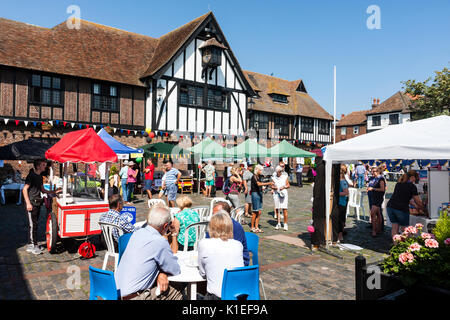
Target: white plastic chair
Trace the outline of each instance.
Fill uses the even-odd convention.
[[[106,267],[109,257],[114,257],[115,261],[115,263],[114,272],[117,268],[118,264],[119,253],[115,251],[114,241],[112,231],[115,229],[119,230],[119,236],[123,235],[123,231],[121,229],[114,225],[108,223],[102,222],[98,222],[100,226],[106,242],[107,246],[107,251],[104,258],[102,269],[106,271]]]
[[[165,205],[165,201],[161,199],[149,199],[148,202],[148,207],[150,208],[156,204],[161,203],[161,204]]]
[[[387,213],[387,203],[389,200],[384,197],[384,198],[381,209],[382,216],[386,217],[386,226],[388,227],[392,227],[392,224]]]
[[[193,251],[197,251],[198,249],[198,242],[204,238],[205,238],[207,229],[209,222],[205,221],[202,222],[194,223],[190,225],[185,229],[184,236],[184,245],[183,252],[187,252],[188,250],[188,235],[189,231],[191,228],[195,228],[196,234],[196,240],[193,247]]]
[[[356,215],[357,220],[360,220],[360,213],[359,211],[361,207],[361,191],[356,188],[348,188],[349,194],[348,204],[347,207],[346,216],[348,216],[351,208],[354,208],[355,212],[355,217]],[[363,209],[364,215],[364,219],[365,217],[365,212]]]
[[[220,197],[216,197],[211,200],[209,214],[207,220],[209,221],[212,215],[213,210],[214,206],[217,202],[225,202],[229,204],[231,208],[233,206],[231,202],[228,200],[224,198]]]
[[[195,206],[197,207],[193,207],[192,210],[196,211],[198,214],[201,222],[206,221],[209,215],[209,207],[207,206]]]
[[[231,218],[235,220],[240,223],[242,222],[242,217],[245,211],[245,205],[242,205],[232,210],[230,213]]]

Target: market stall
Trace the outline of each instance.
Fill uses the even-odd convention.
[[[118,158],[119,159],[123,159],[136,158],[143,157],[144,153],[144,150],[140,148],[133,148],[125,145],[114,138],[109,134],[107,133],[105,129],[102,128],[98,133],[98,134],[105,143],[117,154]]]
[[[390,126],[386,128],[331,145],[324,147],[325,175],[326,237],[327,245],[330,243],[330,218],[332,202],[331,188],[332,180],[332,165],[340,163],[354,163],[359,160],[375,159],[434,160],[446,160],[450,159],[450,116],[439,116],[437,117]],[[425,218],[424,225],[428,222],[429,218],[437,216],[436,208],[443,203],[449,202],[449,175],[448,170],[446,167],[444,171],[438,174],[440,178],[436,178],[436,181],[440,181],[441,186],[445,186],[444,192],[434,192],[430,197],[435,205],[429,206],[429,216]]]
[[[92,128],[67,133],[59,142],[45,152],[45,157],[50,160],[62,163],[63,167],[63,182],[62,193],[54,201],[52,212],[48,215],[46,227],[46,234],[47,248],[50,253],[54,253],[57,243],[60,239],[71,238],[81,238],[88,239],[89,236],[101,234],[101,229],[98,223],[99,218],[102,213],[108,210],[108,188],[105,188],[104,197],[101,198],[97,186],[96,181],[92,181],[93,178],[86,175],[80,176],[76,174],[68,175],[68,167],[70,163],[83,163],[87,164],[96,162],[103,163],[107,163],[106,168],[106,172],[108,172],[110,162],[117,162],[118,158],[116,154],[96,133]]]

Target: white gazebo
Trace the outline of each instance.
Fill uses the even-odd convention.
[[[438,116],[431,118],[396,125],[392,125],[386,128],[331,145],[326,146],[323,158],[325,162],[325,193],[331,196],[331,182],[332,164],[341,163],[350,163],[360,160],[387,159],[422,160],[450,160],[450,116]],[[327,246],[329,242],[331,206],[330,201],[326,201],[326,234]]]

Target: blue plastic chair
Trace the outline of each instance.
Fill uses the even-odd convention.
[[[252,253],[252,255],[251,259],[252,265],[259,265],[258,253],[259,243],[259,236],[253,233],[249,232],[245,232],[245,234],[247,245],[248,250]],[[266,301],[266,295],[262,279],[260,277],[259,281],[261,282],[261,286],[263,293],[264,298]]]
[[[119,237],[118,244],[119,257],[118,258],[119,264],[120,262],[121,256],[122,256],[126,248],[132,233],[126,233]]]
[[[90,289],[90,293],[89,300],[98,300],[98,296],[105,300],[119,300],[120,295],[119,290],[117,290],[113,271],[99,269],[89,266]]]
[[[259,265],[250,266],[235,268],[230,270],[226,269],[224,271],[221,295],[221,300],[260,300],[259,287]]]
[[[247,245],[248,250],[252,253],[252,257],[251,262],[252,260],[252,265],[257,265],[259,264],[258,253],[259,243],[259,239],[258,235],[255,234],[250,232],[245,232],[245,234]]]

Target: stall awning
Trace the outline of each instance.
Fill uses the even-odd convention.
[[[227,150],[227,157],[232,157],[236,159],[240,158],[259,157],[269,157],[270,153],[267,148],[257,143],[256,139],[248,139],[240,144],[232,148]]]
[[[136,156],[142,157],[144,152],[143,149],[138,149],[130,147],[129,147],[115,139],[102,128],[98,133],[98,134],[107,145],[117,154],[120,159],[128,159],[130,155],[133,157],[138,157]]]
[[[309,152],[294,146],[285,140],[284,140],[270,148],[269,151],[273,157],[307,157],[309,158],[316,157],[316,153]]]
[[[182,148],[177,145],[159,142],[157,143],[144,145],[139,147],[144,150],[144,156],[147,158],[164,158],[168,159],[170,158],[175,159],[190,158],[191,154],[191,151]]]
[[[81,162],[87,163],[100,162],[117,162],[118,158],[116,154],[99,136],[92,128],[89,128],[81,130],[75,131],[65,134],[62,139],[45,152],[45,157],[50,160],[57,161],[62,163],[67,162],[72,162],[76,163]]]
[[[386,128],[372,132],[344,141],[326,147],[324,155],[324,160],[338,161],[355,160],[392,159],[450,159],[450,116],[438,116],[431,118],[409,122],[402,124],[389,126]]]

